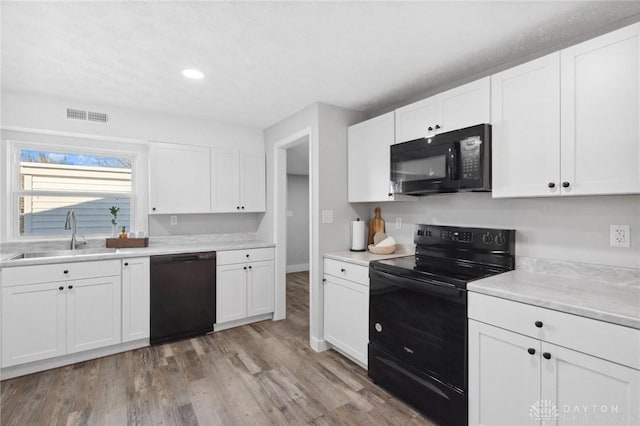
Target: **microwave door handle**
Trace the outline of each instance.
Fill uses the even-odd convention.
[[[450,180],[459,180],[459,167],[458,142],[454,143],[448,149],[448,175]]]

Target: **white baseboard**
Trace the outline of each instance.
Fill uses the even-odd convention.
[[[216,332],[252,323],[267,320],[273,319],[273,313],[268,313],[247,318],[243,318],[238,320],[229,321],[224,323],[219,323],[214,324],[214,331]]]
[[[2,368],[0,376],[4,380],[55,368],[119,353],[149,346],[149,338],[119,344],[103,348],[95,349],[77,353],[65,355],[59,357]]]
[[[286,269],[286,273],[291,273],[298,272],[309,271],[309,262],[304,264],[287,265]]]
[[[321,340],[316,338],[312,336],[310,339],[310,346],[314,351],[318,352],[322,352],[328,350],[330,347],[327,341],[323,339]]]

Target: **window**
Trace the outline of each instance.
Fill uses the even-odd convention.
[[[117,226],[126,226],[129,231],[135,225],[133,185],[135,154],[122,155],[122,153],[85,150],[74,148],[29,145],[16,143],[13,147],[14,154],[13,187],[13,228],[15,237],[50,237],[67,235],[69,231],[64,230],[66,214],[71,209],[75,210],[77,217],[77,233],[83,235],[110,235],[112,231],[110,207],[118,207]]]

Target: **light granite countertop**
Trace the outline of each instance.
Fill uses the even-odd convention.
[[[634,269],[525,258],[519,258],[515,270],[469,283],[467,287],[469,291],[488,295],[612,323],[633,328],[640,329],[640,270]]]
[[[235,250],[258,248],[274,247],[275,244],[256,239],[237,239],[214,236],[210,238],[204,237],[167,237],[151,238],[149,247],[143,248],[127,248],[117,249],[115,253],[83,254],[79,254],[50,257],[7,260],[23,251],[3,252],[0,256],[0,268],[9,267],[86,261],[116,259],[146,256],[184,253],[193,252]],[[57,248],[31,250],[29,251],[43,251],[56,250]]]
[[[413,255],[415,247],[413,246],[399,245],[398,246],[393,254],[385,255],[380,255],[372,253],[368,251],[360,252],[355,252],[347,250],[325,253],[323,257],[368,267],[369,262],[379,260],[401,257]]]

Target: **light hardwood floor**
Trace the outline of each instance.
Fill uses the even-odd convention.
[[[1,425],[231,425],[383,425],[427,425],[431,424],[409,407],[370,382],[365,371],[334,351],[314,352],[308,346],[308,273],[294,273],[287,276],[287,320],[274,322],[266,321],[187,340],[141,349],[5,381],[1,385]]]

